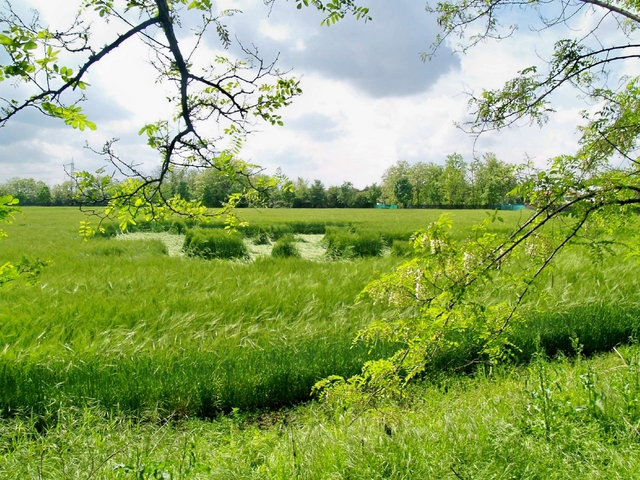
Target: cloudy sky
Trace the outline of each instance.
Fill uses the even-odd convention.
[[[454,125],[468,121],[467,93],[498,87],[521,69],[539,63],[550,51],[558,33],[548,30],[541,34],[527,28],[528,17],[511,17],[524,25],[510,41],[481,44],[465,55],[453,53],[451,47],[443,47],[433,61],[421,62],[420,53],[427,50],[438,31],[434,17],[425,12],[425,0],[363,0],[359,3],[369,6],[374,20],[366,23],[349,18],[329,28],[320,26],[321,16],[313,9],[296,10],[294,1],[278,0],[270,9],[257,0],[218,0],[218,9],[234,8],[243,12],[225,20],[235,42],[226,55],[241,54],[237,41],[258,47],[261,55],[269,60],[278,56],[278,65],[300,79],[304,94],[283,112],[284,128],[259,125],[244,145],[242,156],[273,173],[278,166],[291,178],[321,179],[327,187],[351,180],[358,188],[379,181],[384,170],[399,160],[443,162],[447,154],[460,153],[468,160],[489,150],[508,162],[522,162],[527,156],[542,164],[548,157],[576,151],[576,128],[585,105],[570,90],[556,100],[556,111],[546,128],[525,127],[483,135],[477,142]],[[88,101],[83,105],[90,119],[99,125],[96,132],[79,132],[34,111],[24,112],[0,130],[0,182],[15,176],[40,178],[51,185],[65,180],[63,166],[73,160],[77,169],[94,170],[104,163],[85,147],[85,143],[98,150],[109,138],[119,138],[117,150],[123,158],[134,159],[150,171],[159,161],[137,133],[141,126],[172,114],[163,85],[156,85],[147,50],[141,42],[135,42],[108,57],[89,73]],[[43,24],[61,29],[70,21],[80,2],[73,0],[19,0],[20,8],[33,7],[40,11]],[[107,42],[119,31],[115,24],[104,25],[97,17],[91,29],[96,46]],[[0,86],[0,96],[18,98],[25,94],[23,87],[4,82]],[[203,57],[223,52],[214,34],[203,45]],[[594,22],[589,16],[578,21],[573,36]],[[188,44],[189,19],[183,25],[183,44]]]

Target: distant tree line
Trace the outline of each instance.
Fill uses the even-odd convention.
[[[29,206],[38,205],[43,206],[56,205],[60,206],[73,204],[74,190],[74,183],[70,180],[54,186],[51,188],[43,182],[32,178],[13,178],[0,185],[0,196],[10,195],[19,200],[20,205],[25,206]]]
[[[515,165],[498,160],[492,152],[466,163],[460,154],[447,155],[444,165],[419,162],[412,164],[405,161],[399,161],[384,172],[381,184],[374,183],[360,190],[354,187],[353,182],[345,182],[338,186],[326,187],[318,178],[312,181],[299,177],[295,181],[269,188],[260,199],[261,205],[277,208],[373,208],[377,203],[398,204],[404,207],[435,206],[471,206],[494,205],[502,203],[517,203],[521,199],[509,194],[518,184]],[[248,178],[234,176],[227,177],[214,170],[203,170],[187,169],[182,171],[170,172],[160,192],[167,199],[177,195],[188,200],[199,200],[206,206],[212,208],[221,207],[230,194],[242,192],[250,182],[254,183],[260,179],[260,175]],[[11,195],[19,199],[21,205],[53,205],[60,206],[76,204],[74,183],[71,179],[51,188],[43,182],[29,178],[13,178],[0,185],[0,195]],[[241,207],[250,206],[245,203]]]
[[[491,152],[466,164],[461,154],[448,155],[443,165],[419,162],[412,165],[403,160],[390,167],[383,173],[381,201],[390,204],[399,204],[406,207],[419,206],[435,206],[444,205],[467,206],[496,205],[503,203],[519,203],[521,199],[509,193],[518,185],[516,166],[500,160]]]

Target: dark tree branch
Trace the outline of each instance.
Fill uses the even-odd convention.
[[[579,1],[588,4],[594,5],[619,14],[639,24],[640,24],[640,17],[632,12],[621,8],[611,3],[604,2],[599,0],[577,0]]]
[[[18,112],[26,108],[33,106],[37,106],[44,100],[51,98],[53,99],[58,98],[66,91],[71,88],[75,89],[78,84],[89,69],[107,55],[122,45],[128,39],[143,31],[147,28],[159,22],[159,18],[155,17],[147,20],[120,36],[113,42],[102,49],[96,54],[91,55],[87,62],[82,66],[77,74],[71,79],[66,82],[60,87],[56,89],[47,89],[38,94],[33,96],[26,101],[16,107],[12,105],[4,117],[0,116],[0,125],[3,125]]]

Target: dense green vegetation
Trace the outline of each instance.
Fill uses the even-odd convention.
[[[538,284],[535,297],[525,307],[526,324],[514,334],[511,361],[496,371],[451,372],[448,366],[461,363],[451,358],[439,358],[423,384],[415,385],[401,403],[386,402],[382,408],[356,417],[331,403],[280,410],[309,400],[312,384],[329,374],[353,375],[366,360],[389,354],[393,345],[351,345],[357,331],[374,319],[389,315],[383,307],[355,299],[376,272],[388,272],[402,260],[411,232],[435,220],[440,212],[400,210],[243,210],[250,227],[244,230],[245,245],[289,243],[304,249],[306,235],[325,235],[324,246],[331,244],[331,237],[376,239],[385,249],[374,256],[350,255],[347,261],[324,254],[317,259],[260,257],[254,260],[224,260],[168,256],[168,246],[156,238],[126,241],[101,236],[84,243],[76,231],[83,214],[73,209],[32,207],[5,229],[10,236],[3,241],[0,261],[20,262],[21,256],[52,261],[35,288],[18,282],[0,291],[0,417],[0,476],[14,478],[86,477],[96,468],[98,478],[151,478],[160,471],[181,478],[324,478],[334,473],[358,478],[453,477],[452,468],[465,478],[489,478],[509,472],[515,478],[567,477],[569,468],[554,448],[573,458],[585,476],[604,479],[617,468],[629,479],[639,467],[629,459],[637,453],[640,389],[637,385],[637,347],[620,350],[626,365],[617,354],[594,360],[526,363],[537,355],[588,355],[609,350],[637,337],[640,326],[640,285],[634,261],[621,254],[594,265],[578,248],[567,252]],[[455,235],[469,236],[471,226],[486,216],[482,211],[454,211]],[[526,213],[504,212],[504,222],[492,224],[496,231],[506,231],[525,219]],[[158,229],[186,233],[188,225],[172,222]],[[469,355],[463,342],[457,356]]]
[[[491,152],[468,163],[458,154],[449,155],[442,165],[418,162],[411,165],[405,161],[399,161],[384,172],[379,186],[376,182],[359,190],[348,180],[339,186],[326,187],[318,178],[312,182],[300,177],[293,182],[284,181],[267,189],[259,198],[259,202],[273,207],[298,208],[372,208],[379,202],[390,204],[400,203],[409,207],[451,205],[464,206],[485,206],[518,201],[522,199],[509,193],[517,186],[516,166],[499,160]],[[160,190],[164,198],[179,196],[184,199],[198,201],[207,207],[221,207],[228,199],[230,195],[240,193],[248,188],[247,178],[222,176],[215,170],[180,169],[169,173]],[[13,178],[0,184],[0,195],[10,195],[20,200],[20,204],[26,206],[68,206],[78,204],[83,199],[75,197],[77,188],[74,181],[68,180],[51,188],[41,181],[37,181],[32,178]],[[254,182],[267,177],[256,173],[253,177]],[[245,208],[250,203],[245,199],[237,205]],[[118,182],[114,179],[109,179],[110,185]],[[400,200],[396,191],[402,191]]]

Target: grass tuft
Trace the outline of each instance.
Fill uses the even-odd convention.
[[[248,251],[242,239],[242,235],[236,232],[231,232],[224,230],[191,229],[186,232],[183,249],[188,256],[193,257],[200,257],[206,259],[225,259],[244,258],[248,256]]]
[[[297,246],[296,241],[293,235],[285,235],[278,240],[274,245],[271,253],[272,257],[279,258],[290,258],[294,257],[299,258],[301,255]]]

